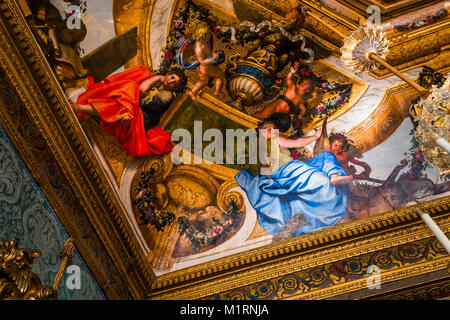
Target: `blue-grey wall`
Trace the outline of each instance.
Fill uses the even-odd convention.
[[[60,264],[59,254],[66,240],[69,236],[63,228],[51,207],[19,157],[3,129],[0,126],[0,241],[8,240],[14,237],[19,238],[19,248],[36,249],[41,250],[41,256],[34,261],[33,270],[40,278],[43,284],[52,285]],[[105,297],[78,252],[77,251],[71,264],[79,266],[81,273],[81,289],[69,289],[66,285],[66,280],[71,275],[65,272],[58,291],[59,300],[103,300]]]

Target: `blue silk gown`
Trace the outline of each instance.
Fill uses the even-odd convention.
[[[277,171],[270,175],[271,180],[264,175],[254,176],[246,171],[240,171],[235,177],[239,185],[246,193],[249,201],[256,211],[260,225],[271,234],[277,233],[291,217],[297,214],[301,214],[308,220],[301,228],[296,231],[295,236],[312,232],[335,225],[340,220],[346,216],[347,210],[347,199],[348,185],[342,185],[333,186],[330,182],[330,175],[335,174],[346,176],[345,171],[331,152],[321,152],[316,157],[304,162],[293,160],[280,167]]]

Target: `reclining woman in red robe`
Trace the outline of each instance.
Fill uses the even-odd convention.
[[[101,126],[109,133],[115,135],[116,139],[124,148],[126,152],[135,157],[145,157],[163,154],[172,151],[171,137],[167,132],[157,127],[160,118],[174,100],[175,94],[182,91],[186,84],[187,80],[182,70],[173,68],[166,76],[158,76],[150,72],[147,67],[139,65],[108,77],[102,82],[95,84],[90,76],[87,90],[78,97],[76,103],[70,103],[79,120],[83,120],[93,116],[99,116]]]

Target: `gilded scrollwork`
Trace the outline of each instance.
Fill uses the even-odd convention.
[[[234,203],[237,207],[239,211],[245,211],[245,206],[243,197],[241,193],[236,191],[229,190],[238,186],[234,179],[225,182],[221,185],[217,192],[217,202],[220,209],[224,211],[229,207],[231,203]]]
[[[18,238],[13,238],[10,240],[0,242],[0,276],[0,300],[55,300],[57,297],[57,291],[50,286],[42,284],[38,276],[32,272],[32,265],[35,259],[40,256],[40,250],[18,249]]]

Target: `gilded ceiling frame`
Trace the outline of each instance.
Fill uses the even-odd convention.
[[[449,65],[450,57],[450,14],[446,17],[432,24],[413,30],[399,32],[394,29],[390,29],[385,31],[390,42],[390,52],[386,58],[387,61],[398,69],[404,71],[419,67],[426,64],[436,69],[440,69]],[[348,35],[359,27],[366,24],[365,10],[361,13],[359,8],[366,8],[371,4],[381,2],[379,1],[338,1],[348,5],[349,2],[353,4],[346,7],[353,13],[355,21],[351,21],[341,13],[331,10],[316,0],[301,0],[300,2],[313,9],[316,14],[327,23],[331,25],[341,32]],[[306,19],[305,30],[307,35],[311,36],[317,31],[318,35],[313,37],[318,38],[339,58],[341,54],[340,48],[343,44],[343,39],[335,33],[328,30],[318,23],[313,19]],[[369,73],[377,79],[381,79],[393,75],[388,69],[380,69]],[[413,11],[417,7],[412,7],[413,1],[402,1],[410,4],[401,11],[401,14],[407,14]],[[436,1],[428,1],[420,5],[423,6],[436,3]],[[390,6],[385,7],[381,6],[383,16]]]
[[[73,115],[63,91],[36,42],[16,3],[9,1],[0,1],[0,37],[2,45],[0,49],[0,65],[14,87],[32,119],[61,167],[80,203],[114,263],[124,278],[132,297],[136,299],[142,299],[148,294],[154,276],[149,271],[146,260],[132,235],[131,229],[124,219],[123,207],[115,190],[108,179],[79,123]],[[48,185],[48,181],[39,181],[46,197],[54,208],[62,210],[55,210],[65,229],[70,233],[74,228],[73,223],[64,218],[68,216],[55,197],[43,186]],[[89,254],[81,244],[83,240],[77,236],[74,241],[81,254],[85,258],[97,281],[108,296],[109,291],[107,282],[98,275],[95,265],[89,264]],[[34,165],[30,166],[29,157],[25,157],[26,164],[31,170],[33,177],[39,179],[39,170]],[[7,116],[2,116],[6,129],[14,127],[14,123],[7,121]],[[19,144],[15,146],[16,150],[27,150],[26,146],[20,145],[21,141],[16,140]],[[9,136],[14,133],[12,129],[7,131]],[[121,298],[111,293],[110,298]]]
[[[117,193],[108,178],[79,123],[75,117],[61,88],[33,37],[14,0],[0,0],[0,65],[7,75],[56,160],[62,168],[91,223],[122,276],[133,299],[200,299],[282,276],[382,250],[417,241],[432,239],[432,234],[422,222],[416,209],[430,213],[445,233],[450,232],[450,197],[440,198],[423,204],[405,208],[340,225],[311,234],[278,242],[262,247],[156,277],[149,265],[127,221],[123,206]],[[66,214],[57,197],[48,190],[50,183],[41,177],[38,165],[24,152],[19,153],[37,181],[85,260],[100,286],[110,298],[119,298],[108,290],[108,283],[98,274],[97,267],[89,258],[88,250]],[[435,258],[388,271],[386,278],[388,282],[447,268],[450,258],[444,254],[438,254]],[[323,299],[358,290],[366,285],[366,278],[341,282],[330,287],[309,290],[281,298]],[[0,107],[1,121],[17,150],[26,150],[25,143],[18,137],[15,125]]]

